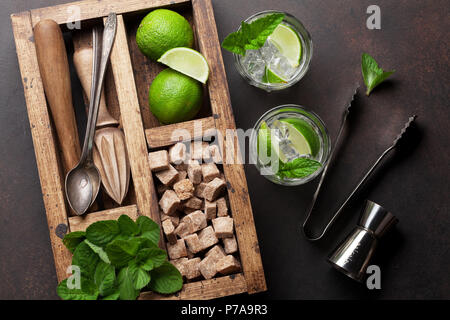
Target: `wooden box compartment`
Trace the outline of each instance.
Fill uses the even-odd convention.
[[[229,146],[238,151],[238,144],[233,137],[227,140],[226,131],[235,129],[235,125],[211,0],[140,0],[99,2],[95,0],[87,0],[51,7],[32,10],[11,15],[14,34],[30,124],[46,212],[58,281],[67,277],[66,270],[71,263],[71,254],[60,241],[67,232],[85,229],[90,224],[98,220],[115,219],[123,213],[134,219],[143,214],[160,223],[158,199],[148,161],[148,152],[172,145],[180,139],[172,137],[173,129],[184,129],[191,134],[190,139],[202,138],[205,131],[216,131],[223,139],[218,143],[222,146]],[[65,199],[63,180],[65,175],[59,163],[59,151],[40,76],[33,35],[33,26],[42,19],[54,19],[64,31],[71,32],[65,25],[75,20],[68,12],[74,5],[78,9],[82,30],[102,21],[111,11],[118,14],[118,24],[117,33],[105,82],[105,91],[108,108],[112,115],[120,120],[125,137],[131,170],[130,189],[124,204],[119,206],[103,201],[98,211],[79,217],[71,217]],[[182,14],[192,25],[195,36],[195,48],[204,55],[210,67],[210,77],[204,89],[204,102],[201,110],[194,120],[170,125],[161,125],[150,112],[148,106],[148,89],[153,78],[165,67],[146,58],[139,50],[135,42],[135,34],[140,21],[149,11],[160,7],[170,8]],[[243,273],[201,281],[185,283],[182,290],[175,295],[163,296],[149,292],[141,294],[140,299],[208,299],[246,292],[254,293],[266,290],[266,286],[246,180],[242,164],[231,164],[223,163],[223,170],[227,184],[228,197],[235,224],[235,230]],[[75,48],[79,45],[89,45],[90,32],[77,31],[73,35]],[[202,131],[194,130],[201,125]]]

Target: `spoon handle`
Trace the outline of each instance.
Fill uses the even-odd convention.
[[[87,128],[80,162],[89,161],[87,162],[92,162],[92,151],[96,125],[101,97],[105,73],[116,34],[117,20],[115,13],[110,13],[105,23],[102,40],[102,47],[99,46],[99,31],[98,27],[94,27],[93,32],[93,62],[92,81],[89,105]]]

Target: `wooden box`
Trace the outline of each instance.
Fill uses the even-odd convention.
[[[135,219],[140,215],[145,215],[159,223],[160,219],[157,196],[148,161],[148,152],[175,143],[171,138],[172,130],[178,128],[194,133],[194,126],[201,124],[204,131],[208,129],[217,130],[224,139],[221,143],[234,146],[238,151],[238,144],[234,138],[226,140],[226,129],[235,129],[235,125],[211,0],[112,0],[108,1],[87,0],[32,10],[11,15],[12,23],[32,135],[58,280],[67,278],[66,269],[71,263],[71,253],[63,246],[62,239],[67,232],[84,229],[92,222],[108,219],[115,219],[123,213]],[[131,171],[130,191],[125,204],[119,207],[111,206],[100,211],[88,213],[85,217],[70,217],[65,198],[63,180],[65,175],[60,164],[58,144],[49,112],[39,71],[33,35],[33,26],[42,19],[51,19],[57,22],[65,32],[72,32],[66,25],[78,18],[82,27],[101,22],[111,11],[118,14],[118,28],[105,85],[108,108],[113,115],[120,119],[124,131]],[[171,8],[184,15],[192,25],[196,39],[196,47],[207,59],[211,71],[207,85],[204,106],[195,120],[162,127],[149,111],[147,98],[149,86],[152,80],[163,67],[143,56],[135,44],[135,33],[141,19],[148,12],[159,7]],[[148,292],[141,294],[140,299],[208,299],[247,292],[251,294],[267,290],[244,170],[242,164],[225,164],[223,168],[228,188],[228,195],[233,216],[243,272],[238,274],[201,281],[185,283],[181,292],[171,296],[163,296]],[[70,12],[79,12],[79,17],[75,18]]]

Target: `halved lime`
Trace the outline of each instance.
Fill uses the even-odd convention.
[[[280,76],[275,73],[274,71],[267,67],[265,69],[265,73],[263,77],[262,81],[268,83],[287,83],[288,81],[284,79]]]
[[[286,57],[289,61],[293,67],[298,67],[300,63],[302,52],[302,48],[301,41],[298,34],[292,28],[288,26],[280,23],[269,37],[269,41],[275,45],[282,55]]]
[[[205,84],[209,75],[209,69],[208,64],[205,58],[199,52],[189,48],[183,47],[177,47],[179,48],[174,48],[167,51],[158,59],[158,62],[162,63],[173,69],[193,78]]]

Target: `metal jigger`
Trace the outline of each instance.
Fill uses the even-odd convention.
[[[338,270],[351,278],[360,282],[363,281],[366,274],[366,270],[377,245],[378,240],[394,225],[398,222],[398,219],[385,209],[379,205],[369,200],[367,200],[358,225],[347,237],[333,252],[327,260]]]

